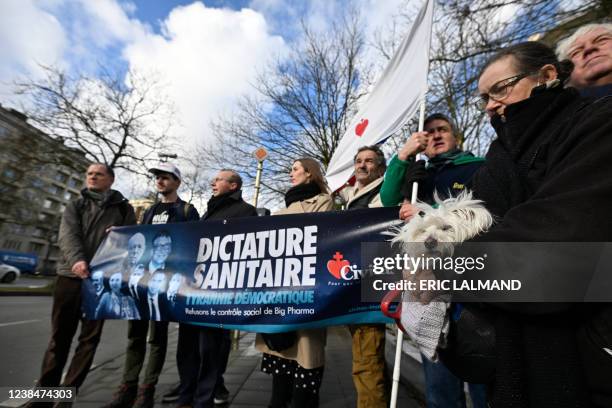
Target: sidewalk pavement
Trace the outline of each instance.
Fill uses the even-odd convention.
[[[251,333],[243,333],[236,349],[231,352],[225,378],[226,385],[230,392],[230,403],[223,406],[239,408],[266,408],[269,401],[271,389],[271,377],[259,371],[261,355],[254,347],[255,335]],[[356,407],[356,395],[351,378],[351,337],[346,327],[330,327],[328,331],[328,337],[326,351],[326,363],[320,399],[320,408]],[[76,408],[100,407],[111,400],[112,395],[121,380],[124,354],[93,368],[81,389],[75,405]],[[163,394],[179,381],[176,364],[177,324],[170,324],[168,351],[165,364],[157,386],[155,407],[171,408],[173,404],[162,404],[161,399]],[[421,397],[413,388],[400,384],[397,407],[406,408],[424,407]],[[391,347],[387,341],[387,348]]]

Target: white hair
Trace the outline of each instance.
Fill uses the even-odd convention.
[[[574,33],[560,41],[558,43],[556,50],[557,55],[560,60],[569,59],[568,52],[570,48],[576,40],[579,37],[589,32],[593,31],[597,29],[602,28],[606,30],[610,33],[612,33],[612,23],[593,23],[579,27]]]

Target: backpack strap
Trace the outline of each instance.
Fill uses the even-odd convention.
[[[191,208],[191,204],[186,202],[185,201],[183,210],[184,220],[188,220],[189,213]]]

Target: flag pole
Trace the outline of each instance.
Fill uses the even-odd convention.
[[[403,339],[403,331],[398,327],[397,331],[395,356],[393,373],[392,378],[392,389],[390,403],[390,408],[396,408],[399,385]],[[424,127],[425,111],[425,94],[421,100],[419,118],[418,131],[422,132]],[[418,182],[414,181],[412,186],[411,199],[411,204],[416,204],[418,193]],[[420,158],[420,153],[417,157],[418,161]],[[402,300],[400,297],[400,303]]]

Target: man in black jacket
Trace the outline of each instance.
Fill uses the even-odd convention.
[[[158,295],[165,285],[167,279],[163,273],[166,269],[166,261],[172,250],[172,240],[168,232],[162,231],[153,238],[151,257],[144,272],[144,276],[138,282],[138,294],[142,319],[128,322],[128,344],[122,383],[107,408],[133,407],[145,408],[153,407],[155,388],[165,360],[167,347],[168,321],[160,321],[166,312],[165,304],[160,304],[157,300],[153,306],[149,299],[162,299],[166,293]],[[177,167],[169,163],[161,163],[148,171],[155,175],[155,186],[162,199],[148,209],[143,216],[143,224],[163,224],[198,220],[199,214],[193,206],[181,200],[177,193],[181,183],[181,173]],[[149,332],[150,351],[143,383],[138,388],[139,376],[145,359],[147,338]],[[146,286],[153,281],[155,296],[151,296],[151,291]]]
[[[53,298],[51,338],[43,359],[42,370],[38,385],[42,387],[56,387],[60,385],[63,369],[69,353],[72,340],[80,321],[81,327],[78,345],[62,385],[79,388],[85,379],[93,360],[103,327],[103,320],[86,320],[81,312],[81,292],[82,280],[90,277],[89,264],[97,248],[112,226],[132,225],[136,222],[134,211],[120,192],[111,189],[114,179],[114,172],[107,164],[95,163],[89,166],[86,175],[86,188],[81,192],[82,197],[68,204],[62,216],[58,241],[61,253],[61,260],[58,265],[57,276]],[[34,407],[52,406],[51,403],[33,403],[28,406]]]
[[[229,393],[224,384],[223,377],[228,360],[231,343],[229,330],[213,328],[185,324],[180,327],[177,355],[178,368],[181,384],[180,389],[179,406],[211,407],[215,404],[222,404],[229,401]],[[216,175],[211,184],[213,196],[208,203],[207,211],[201,221],[208,221],[250,216],[257,216],[256,208],[242,200],[242,180],[238,173],[229,169],[223,169]],[[196,343],[200,347],[193,347]]]

